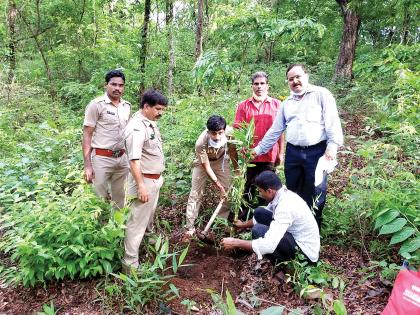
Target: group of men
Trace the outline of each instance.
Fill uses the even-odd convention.
[[[244,196],[244,206],[239,220],[232,223],[240,229],[251,228],[253,241],[247,241],[234,238],[223,238],[221,244],[226,250],[237,248],[253,251],[261,258],[265,254],[273,263],[288,260],[294,257],[299,248],[310,261],[317,262],[320,248],[319,232],[326,193],[326,172],[335,163],[337,148],[343,144],[343,135],[334,97],[327,89],[309,84],[309,75],[302,64],[292,64],[285,73],[291,94],[283,103],[268,96],[268,75],[263,72],[256,72],[251,78],[253,96],[237,105],[233,127],[227,126],[225,119],[217,115],[211,116],[196,143],[192,174],[192,185],[186,209],[186,236],[191,237],[195,232],[194,222],[198,215],[208,177],[219,191],[223,204],[219,215],[225,218],[229,216],[229,205],[226,196],[231,184],[232,174],[231,161],[233,169],[237,168],[237,152],[230,142],[233,128],[243,128],[253,120],[255,126],[251,166],[247,168]],[[86,108],[83,137],[83,152],[85,164],[85,177],[88,182],[93,182],[98,195],[112,201],[118,209],[125,205],[125,184],[128,173],[128,194],[134,198],[130,203],[130,212],[125,233],[123,267],[139,267],[139,248],[145,232],[153,230],[153,216],[158,203],[159,190],[163,182],[164,161],[161,136],[156,122],[161,116],[168,103],[166,97],[154,90],[145,91],[140,103],[140,110],[131,116],[131,105],[121,98],[124,90],[125,78],[121,71],[113,70],[106,75],[106,92],[104,96],[95,99]],[[284,162],[286,186],[282,184],[275,172],[275,166]],[[315,178],[321,167],[321,182],[315,185]],[[256,194],[258,188],[259,198]]]

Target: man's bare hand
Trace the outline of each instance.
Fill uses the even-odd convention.
[[[228,251],[232,250],[236,248],[236,239],[231,237],[227,237],[229,238],[223,238],[221,241],[221,245],[224,250]]]
[[[279,163],[280,161],[279,165],[283,165],[285,160],[284,155],[285,154],[281,153],[279,155]]]
[[[233,222],[234,226],[241,229],[246,228],[245,224],[246,223],[242,221],[238,219],[239,220],[236,220]]]
[[[251,158],[249,159],[254,160],[257,156],[257,155],[254,149],[252,149],[250,155],[251,153]]]
[[[325,158],[329,161],[334,160],[336,156],[335,156],[334,152],[331,152],[333,151],[327,149],[324,154]]]
[[[87,183],[92,183],[95,177],[95,174],[93,169],[92,166],[88,166],[84,168],[84,179],[85,179]]]
[[[219,189],[220,193],[220,198],[223,199],[227,197],[227,195],[226,191],[222,185],[221,185],[219,181],[216,181],[215,184],[218,189]]]
[[[149,201],[149,194],[144,184],[142,184],[138,186],[137,195],[138,193],[138,198],[141,202],[145,203]]]

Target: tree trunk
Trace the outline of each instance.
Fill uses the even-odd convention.
[[[143,27],[141,35],[141,40],[140,63],[140,77],[139,96],[141,99],[141,96],[145,90],[145,73],[146,59],[148,48],[148,40],[147,40],[150,17],[151,0],[145,0],[145,5],[144,18]]]
[[[203,0],[198,0],[197,20],[196,37],[196,48],[195,52],[196,61],[198,60],[202,52],[202,41],[203,33],[202,35],[203,29]]]
[[[7,19],[7,23],[9,35],[9,50],[8,54],[9,68],[7,83],[10,84],[13,82],[15,76],[16,64],[16,47],[17,49],[16,32],[15,28],[17,13],[16,4],[14,0],[9,0],[8,4]]]
[[[37,9],[36,7],[37,17],[36,26],[36,30],[32,28],[30,24],[21,10],[17,10],[18,13],[25,25],[28,30],[31,34],[32,39],[33,38],[38,49],[45,67],[47,78],[50,85],[50,95],[54,100],[56,96],[56,91],[54,82],[52,77],[52,73],[43,47],[39,38],[40,34],[42,33],[41,28],[40,0],[36,1]]]
[[[358,36],[358,32],[360,25],[360,19],[359,15],[355,12],[351,11],[348,7],[348,0],[336,0],[340,6],[342,13],[344,23],[340,51],[336,65],[336,69],[334,77],[334,81],[350,81],[353,77],[352,69],[357,43]]]
[[[173,25],[173,0],[166,0],[166,20],[168,47],[168,86],[167,88],[168,96],[171,97],[173,93],[173,72],[175,64],[174,44],[173,31],[172,29]]]
[[[78,71],[78,78],[81,83],[83,80],[83,60],[81,52],[81,42],[82,44],[81,32],[77,32],[77,45],[76,43],[78,54],[77,53],[78,58],[77,61],[78,68],[77,73]],[[79,19],[79,25],[83,25],[83,20],[85,12],[86,2],[86,0],[82,1],[81,11]]]
[[[406,45],[408,42],[409,29],[409,25],[411,17],[409,13],[408,3],[406,2],[404,6],[404,13],[402,29],[401,44]]]

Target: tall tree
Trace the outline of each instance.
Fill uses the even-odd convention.
[[[151,0],[145,0],[144,17],[143,26],[141,34],[141,40],[140,63],[140,80],[139,93],[139,97],[142,97],[141,96],[145,90],[145,72],[146,60],[148,48],[148,30],[150,18],[151,2]]]
[[[203,0],[198,0],[197,16],[196,35],[196,46],[195,53],[196,61],[198,60],[202,52],[202,48],[203,28]]]
[[[168,61],[169,59],[168,66],[168,95],[172,97],[173,89],[173,72],[175,65],[174,43],[173,32],[173,0],[166,0],[166,25],[167,29],[168,51]]]
[[[37,48],[41,56],[42,61],[43,61],[49,84],[50,85],[49,89],[51,97],[54,99],[56,95],[55,85],[53,80],[51,68],[48,61],[47,56],[45,49],[41,40],[41,34],[45,32],[49,27],[43,29],[41,26],[41,22],[42,18],[41,13],[41,0],[36,0],[35,5],[36,19],[33,24],[27,18],[23,9],[17,9],[18,14],[35,42]]]
[[[340,7],[344,23],[340,49],[339,55],[337,60],[335,74],[334,79],[338,81],[350,81],[353,76],[352,69],[357,43],[358,33],[360,26],[361,19],[357,12],[349,8],[349,2],[352,0],[336,0],[336,1]]]
[[[14,0],[9,0],[8,3],[7,18],[7,22],[9,37],[9,45],[8,43],[9,49],[8,56],[9,66],[8,79],[7,81],[10,85],[13,81],[15,76],[16,64],[16,50],[17,46],[16,31],[15,26],[16,28],[16,23],[17,11],[16,4]]]

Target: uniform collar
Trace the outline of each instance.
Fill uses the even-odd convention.
[[[105,93],[103,98],[104,98],[105,103],[108,104],[115,106],[112,102],[108,95],[106,94],[108,93]],[[121,97],[119,105],[123,105],[125,103],[125,99],[124,101]]]
[[[157,127],[157,125],[155,121],[150,120],[141,113],[141,111],[140,109],[137,113],[138,118],[147,126],[151,126],[153,128]]]

